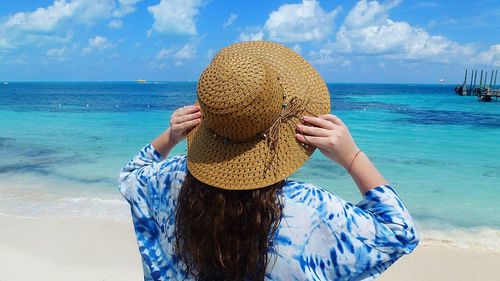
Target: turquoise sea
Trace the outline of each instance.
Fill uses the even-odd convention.
[[[162,82],[143,84],[131,82],[81,83],[12,83],[0,85],[0,214],[29,217],[94,217],[125,221],[130,221],[128,208],[117,191],[118,172],[140,149],[168,126],[170,115],[177,107],[195,102],[196,84],[192,82]],[[461,97],[454,94],[452,85],[362,84],[328,84],[331,94],[333,113],[341,117],[349,127],[359,147],[364,150],[399,193],[417,221],[425,243],[442,243],[462,247],[481,247],[500,252],[500,103],[480,103],[473,97]],[[313,156],[293,177],[318,184],[349,201],[355,203],[362,199],[355,185],[343,169],[331,162],[317,151]],[[183,142],[173,153],[185,153],[185,147]]]

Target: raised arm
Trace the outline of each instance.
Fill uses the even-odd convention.
[[[322,153],[342,166],[348,171],[357,185],[362,195],[363,194],[375,187],[388,184],[387,182],[370,160],[356,145],[347,127],[340,118],[334,115],[328,114],[317,117],[303,116],[304,124],[297,125],[297,131],[296,138],[303,143],[313,145],[319,148]]]
[[[185,156],[172,157],[165,160],[172,148],[184,138],[190,130],[199,123],[201,114],[197,106],[188,106],[176,110],[171,117],[170,127],[149,144],[148,144],[121,169],[119,181],[119,190],[123,196],[129,203],[131,207],[131,213],[140,253],[142,258],[144,274],[144,280],[172,280],[181,279],[172,277],[180,274],[176,265],[169,263],[161,244],[160,231],[166,231],[162,226],[165,222],[158,219],[160,213],[164,211],[160,202],[170,197],[165,195],[173,184],[180,184],[177,176],[179,171],[183,171],[185,166]]]
[[[371,280],[382,272],[403,255],[412,252],[419,242],[418,231],[412,218],[402,201],[369,159],[356,145],[349,132],[348,128],[338,117],[329,114],[316,117],[304,117],[304,125],[298,125],[296,138],[301,142],[318,147],[324,155],[341,165],[349,172],[363,196],[363,200],[355,205],[349,203],[325,191],[321,191],[323,200],[314,206],[319,212],[318,225],[325,225],[328,230],[322,231],[320,235],[325,235],[324,241],[332,247],[313,247],[304,251],[305,260],[315,256],[321,256],[324,263],[334,265],[325,271],[333,279],[343,276],[349,276],[349,280]],[[328,249],[326,254],[324,248]]]
[[[201,122],[201,114],[199,106],[191,105],[177,109],[172,115],[170,119],[170,126],[149,144],[142,149],[139,154],[130,160],[120,172],[120,187],[126,191],[133,188],[130,186],[137,183],[142,186],[146,186],[148,181],[159,171],[161,164],[159,162],[165,159],[174,146],[184,139],[191,129]]]
[[[162,156],[167,157],[172,148],[177,144],[183,139],[185,138],[189,131],[201,122],[201,113],[199,105],[190,105],[178,109],[172,114],[170,122],[170,127],[167,129],[154,140],[152,141],[152,145]]]

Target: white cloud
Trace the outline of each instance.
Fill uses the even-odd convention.
[[[162,60],[160,59],[165,59],[169,58],[174,51],[174,49],[170,48],[164,48],[160,50],[160,51],[156,56],[156,58]]]
[[[151,35],[153,32],[179,34],[196,35],[197,33],[194,17],[199,13],[199,8],[202,4],[202,0],[161,0],[159,4],[148,7],[148,11],[152,14],[154,21],[152,28],[149,30],[148,35]]]
[[[19,46],[33,43],[39,45],[46,43],[59,43],[67,41],[71,38],[71,34],[67,32],[53,32],[71,17],[75,13],[76,5],[60,0],[56,0],[53,4],[45,8],[39,8],[32,12],[19,12],[7,17],[5,21],[0,22],[0,49],[15,49]]]
[[[197,48],[196,44],[192,43],[186,43],[182,48],[173,55],[173,58],[178,61],[184,60],[191,59],[195,57],[197,52]]]
[[[143,0],[118,0],[119,5],[118,6],[113,12],[113,16],[120,18],[136,11],[136,9],[135,5]]]
[[[46,55],[52,57],[62,57],[66,55],[66,48],[64,47],[60,48],[57,48],[51,49],[46,52]]]
[[[263,40],[264,34],[262,31],[258,31],[256,32],[247,32],[249,33],[244,32],[240,33],[239,38],[240,41],[259,41]]]
[[[223,27],[224,28],[226,28],[232,25],[238,17],[238,15],[236,14],[231,13],[227,20],[224,22]]]
[[[442,36],[431,35],[422,28],[415,27],[404,21],[394,21],[389,18],[388,12],[398,5],[400,1],[392,1],[381,4],[376,1],[360,0],[348,14],[336,35],[336,40],[327,44],[321,49],[312,53],[316,62],[328,62],[333,55],[340,53],[362,55],[380,55],[390,59],[425,59],[429,61],[448,63],[459,57],[469,57],[475,53],[474,47],[470,45],[461,45]]]
[[[316,65],[331,65],[343,67],[349,66],[352,64],[350,59],[343,56],[333,56],[324,50],[321,51],[323,52],[314,52],[314,51],[310,53],[310,62]]]
[[[62,47],[60,48],[56,48],[50,49],[46,52],[46,56],[40,61],[44,64],[57,63],[61,63],[67,60],[67,52],[68,54],[66,47]]]
[[[95,51],[102,51],[111,48],[113,48],[115,45],[111,43],[108,39],[108,38],[100,36],[95,36],[97,37],[91,38],[88,41],[88,47],[87,47],[82,50],[83,54],[87,54],[91,53]]]
[[[72,16],[76,7],[73,3],[68,3],[62,0],[56,0],[52,5],[45,8],[39,8],[32,12],[19,12],[7,18],[7,19],[2,25],[2,29],[9,30],[13,30],[37,32],[48,32],[52,31],[65,19]]]
[[[265,24],[264,29],[270,39],[282,42],[302,42],[326,39],[333,31],[333,21],[341,8],[339,7],[329,12],[324,11],[317,0],[304,0],[299,4],[284,4],[270,14]]]
[[[94,25],[103,21],[111,19],[110,26],[115,28],[120,24],[114,21],[134,11],[135,5],[142,0],[102,0],[98,1],[90,0],[74,0],[70,1],[60,0],[55,0],[52,4],[46,7],[40,7],[33,11],[29,12],[18,12],[7,17],[0,25],[0,49],[14,49],[20,46],[29,44],[58,43],[67,41],[73,32],[72,28],[79,25]]]
[[[178,48],[173,47],[161,49],[156,56],[156,60],[161,60],[172,59],[174,64],[174,65],[178,66],[182,65],[185,61],[193,59],[197,56],[197,49],[200,41],[193,41],[195,42],[190,42],[183,45],[182,47]]]
[[[432,36],[423,29],[413,27],[406,22],[394,22],[388,19],[384,24],[364,27],[359,29],[348,29],[342,26],[337,33],[337,49],[341,52],[354,52],[360,54],[386,54],[396,58],[411,59],[428,58],[445,59],[457,55],[469,55],[474,52],[472,46],[463,46],[444,37],[440,36]]]
[[[88,25],[94,25],[97,23],[107,19],[111,17],[114,9],[115,9],[115,0],[102,0],[98,1],[86,0],[74,0],[70,3],[75,6],[75,10],[72,19],[76,23]]]
[[[114,29],[118,29],[122,28],[123,24],[122,20],[118,19],[114,19],[112,20],[108,23],[108,27]]]
[[[495,67],[500,67],[500,44],[496,44],[491,46],[488,50],[479,53],[477,57],[473,59],[473,62],[480,65],[491,65]]]
[[[332,64],[346,66],[351,64],[349,60],[342,56],[337,55],[334,51],[335,47],[335,44],[330,42],[330,43],[325,44],[323,47],[318,50],[311,50],[309,53],[310,61],[315,64],[321,65],[322,64]]]
[[[369,26],[380,25],[384,24],[388,18],[388,11],[400,4],[400,0],[391,1],[381,4],[377,1],[372,1],[360,0],[356,5],[348,14],[344,20],[343,26],[349,29],[361,28]]]
[[[96,49],[101,50],[103,50],[111,47],[112,46],[111,44],[106,37],[98,36],[95,37],[90,39],[89,40],[89,46]]]

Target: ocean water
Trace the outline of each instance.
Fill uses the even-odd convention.
[[[141,148],[168,127],[170,114],[178,107],[192,103],[196,97],[196,84],[191,82],[162,82],[146,84],[128,83],[14,83],[0,84],[0,214],[29,217],[93,217],[130,221],[128,207],[117,191],[118,172]],[[465,247],[481,247],[500,252],[500,103],[480,103],[473,97],[461,97],[453,94],[453,85],[347,84],[329,84],[333,113],[341,117],[348,126],[359,147],[364,150],[399,193],[415,218],[423,235],[423,243],[434,243]],[[293,177],[320,185],[346,200],[355,203],[362,199],[355,185],[344,170],[317,152]],[[175,148],[172,154],[185,153],[185,142]]]

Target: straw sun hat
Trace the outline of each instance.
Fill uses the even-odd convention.
[[[219,188],[231,190],[247,190],[261,188],[283,180],[297,170],[309,157],[314,152],[314,147],[302,144],[295,139],[296,125],[304,115],[318,115],[330,113],[330,96],[325,83],[315,69],[298,54],[285,46],[276,43],[260,41],[237,43],[222,49],[203,72],[198,82],[197,91],[197,100],[203,113],[202,122],[189,133],[187,139],[188,144],[187,161],[188,169],[192,175],[200,181]]]

